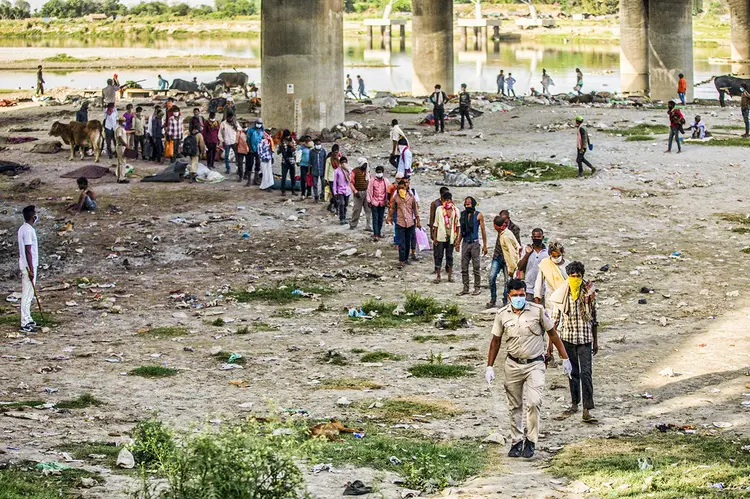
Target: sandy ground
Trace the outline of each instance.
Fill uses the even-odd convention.
[[[47,423],[3,417],[0,444],[8,450],[1,460],[56,459],[55,444],[87,440],[110,440],[155,411],[169,424],[182,429],[208,420],[237,421],[248,415],[238,404],[253,402],[252,412],[265,413],[269,403],[279,408],[305,408],[315,417],[358,418],[357,410],[334,404],[342,395],[352,400],[412,396],[451,401],[466,412],[451,419],[416,424],[421,432],[439,439],[481,439],[494,431],[509,432],[500,368],[497,383],[488,391],[483,372],[493,316],[483,310],[489,291],[479,298],[455,296],[461,284],[432,284],[431,255],[400,273],[395,268],[396,252],[389,243],[370,243],[362,221],[355,232],[338,225],[320,204],[287,199],[230,181],[212,185],[115,183],[112,175],[92,182],[100,198],[97,213],[75,216],[73,231],[57,235],[67,220],[64,197],[77,195],[74,182],[58,176],[90,161],[68,163],[66,151],[51,156],[28,153],[33,143],[10,147],[3,158],[32,166],[16,178],[0,177],[0,268],[2,297],[20,289],[15,235],[22,207],[33,202],[39,207],[40,285],[42,290],[85,276],[114,288],[42,291],[43,303],[61,323],[50,332],[19,339],[10,325],[0,325],[0,399],[58,401],[89,392],[108,403],[102,407],[66,412],[45,411]],[[586,438],[647,432],[658,422],[713,426],[714,421],[732,423],[723,433],[749,435],[748,412],[741,404],[750,367],[747,256],[740,251],[750,245],[750,236],[731,232],[732,224],[719,219],[718,212],[750,213],[747,180],[750,169],[745,148],[685,146],[682,154],[664,154],[666,135],[649,142],[630,142],[595,130],[603,125],[625,127],[639,122],[666,123],[665,110],[524,106],[478,118],[475,131],[437,135],[414,124],[411,116],[400,116],[418,159],[431,169],[418,173],[414,183],[425,205],[437,195],[437,162],[473,163],[486,159],[573,159],[575,137],[571,128],[550,132],[543,129],[584,114],[596,147],[590,158],[600,169],[594,177],[543,183],[488,181],[479,188],[451,188],[455,199],[471,194],[480,200],[479,209],[490,217],[505,207],[521,229],[525,245],[533,227],[542,227],[550,239],[564,242],[568,260],[582,260],[599,290],[600,346],[593,373],[599,426],[583,425],[576,417],[562,422],[551,420],[569,401],[566,380],[558,369],[548,371],[538,456],[530,462],[505,459],[506,447],[495,448],[500,464],[464,486],[443,492],[454,497],[576,497],[577,492],[544,473],[544,463],[560,446]],[[345,309],[372,297],[398,302],[409,289],[459,305],[476,325],[457,331],[462,341],[450,344],[413,342],[413,334],[443,334],[430,325],[391,330],[359,329],[347,319]],[[287,305],[218,303],[202,310],[178,310],[170,294],[180,290],[207,304],[226,290],[258,286],[294,277],[321,277],[340,292],[324,299],[325,311],[316,311],[318,300]],[[310,490],[319,497],[338,497],[347,480],[382,478],[380,497],[400,497],[391,476],[347,467],[342,474],[307,475]],[[474,377],[436,382],[407,376],[407,368],[430,355],[442,351],[447,363],[469,363],[477,368]],[[18,109],[2,114],[1,135],[11,126],[27,125],[39,131],[19,134],[43,137],[53,120],[73,118],[72,107]],[[363,376],[385,386],[377,392],[316,390],[316,380]],[[373,165],[385,164],[389,145],[380,139],[367,142],[341,141],[347,157],[366,155]],[[215,346],[243,353],[249,361],[242,373],[220,370],[208,351]],[[137,366],[155,362],[182,370],[178,377],[150,380],[122,375]],[[176,340],[147,340],[136,332],[143,327],[184,324],[190,335]],[[350,349],[383,349],[404,355],[405,360],[377,365],[360,364]],[[125,497],[129,479],[110,473],[106,486],[81,492],[90,497]],[[236,335],[234,323],[222,329],[206,324],[216,316],[251,325],[261,321],[279,328],[273,331]],[[740,123],[739,109],[699,108],[709,125]],[[373,113],[347,117],[384,130],[393,114]],[[351,362],[346,366],[325,365],[318,359],[331,348],[344,353]],[[221,220],[193,227],[169,221],[178,216],[190,221]],[[100,299],[122,306],[122,314],[108,313]],[[156,170],[154,165],[135,161],[137,175]],[[39,188],[24,193],[21,185],[39,177]],[[226,382],[241,377],[251,383],[243,390]],[[358,249],[356,257],[336,256],[351,246]],[[678,377],[657,374],[670,367]],[[640,294],[643,286],[655,289],[654,294]],[[39,374],[46,365],[57,372]],[[118,355],[122,363],[104,361]]]

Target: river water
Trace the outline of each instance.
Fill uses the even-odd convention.
[[[455,88],[465,82],[471,91],[496,91],[495,79],[500,69],[514,75],[517,95],[528,93],[530,86],[540,90],[541,69],[546,68],[555,82],[554,92],[572,91],[575,81],[575,68],[580,67],[584,73],[584,92],[593,90],[620,91],[619,46],[612,44],[549,44],[515,41],[502,42],[482,49],[474,46],[472,37],[465,46],[457,32],[455,48]],[[98,57],[111,62],[117,57],[189,57],[199,55],[260,58],[260,40],[256,37],[246,39],[198,39],[124,40],[97,39],[88,41],[78,39],[0,40],[0,60],[43,59],[63,53],[80,58]],[[412,70],[411,46],[408,38],[404,47],[400,47],[396,37],[391,51],[381,45],[377,35],[374,48],[369,47],[366,38],[345,38],[345,73],[363,76],[369,92],[380,90],[411,92]],[[158,73],[170,80],[177,78],[210,81],[218,74],[217,70],[164,69],[128,70],[113,67],[94,71],[45,71],[46,87],[101,88],[113,73],[118,73],[121,82],[143,80],[143,87],[155,87]],[[709,63],[709,58],[729,57],[729,47],[715,48],[695,48],[694,81],[703,81],[715,75],[731,72],[731,65]],[[0,89],[34,88],[36,71],[0,71]],[[695,88],[695,97],[717,98],[713,84]],[[250,75],[251,80],[260,81],[260,67],[238,68]]]

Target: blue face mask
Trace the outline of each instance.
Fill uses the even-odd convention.
[[[517,310],[520,310],[524,308],[526,303],[526,297],[524,296],[512,296],[514,297],[510,297],[510,300],[513,308]]]

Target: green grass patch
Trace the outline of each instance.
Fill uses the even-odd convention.
[[[426,363],[414,365],[408,371],[414,376],[418,378],[455,378],[472,375],[475,369],[471,366],[465,365],[454,365],[439,363]]]
[[[657,134],[665,134],[669,133],[669,126],[661,124],[651,124],[641,123],[628,128],[622,129],[598,129],[602,132],[615,135],[630,136],[643,136]]]
[[[735,227],[731,229],[731,233],[732,232],[740,234],[746,234],[750,233],[750,228],[744,227]]]
[[[246,363],[246,359],[244,356],[236,357],[237,354],[232,352],[228,352],[220,351],[212,356],[223,363],[243,365],[243,367]]]
[[[50,57],[43,59],[46,62],[68,62],[72,63],[79,62],[86,62],[82,59],[67,55],[66,53],[60,53]]]
[[[397,421],[414,416],[421,416],[436,419],[448,418],[465,412],[450,402],[441,400],[430,400],[422,398],[413,398],[399,397],[401,398],[388,399],[381,402],[381,408],[376,406],[371,409],[368,407],[373,404],[372,400],[363,402],[360,407],[364,411],[369,413],[379,419],[384,419],[390,421]]]
[[[403,356],[384,351],[377,351],[373,352],[365,353],[360,359],[361,362],[366,363],[374,363],[381,362],[386,360],[395,361],[403,360]]]
[[[741,213],[717,213],[716,216],[718,216],[721,220],[738,224],[746,225],[750,225],[750,215]]]
[[[404,114],[418,114],[423,113],[427,111],[427,109],[421,106],[403,105],[398,105],[393,108],[387,111],[391,113]]]
[[[134,376],[138,376],[148,378],[156,378],[167,377],[175,375],[178,373],[178,370],[161,366],[152,365],[150,366],[142,366],[134,369],[128,372],[128,374]]]
[[[363,354],[367,352],[367,350],[360,348],[356,348],[349,350],[352,352],[350,353],[359,354]]]
[[[43,405],[46,402],[39,400],[32,400],[28,401],[3,402],[0,402],[0,411],[2,411],[24,407],[34,407]]]
[[[188,334],[188,329],[184,327],[172,326],[166,326],[162,327],[157,327],[149,329],[142,333],[143,335],[156,338],[170,338],[184,336]]]
[[[335,465],[352,465],[356,467],[366,467],[394,472],[401,476],[404,481],[403,486],[413,489],[424,490],[429,493],[442,489],[454,482],[461,482],[483,470],[487,463],[487,449],[480,449],[476,442],[449,443],[436,442],[431,439],[403,438],[383,434],[369,433],[365,439],[355,439],[350,436],[345,437],[343,442],[332,442],[317,451],[316,462],[331,462]],[[392,455],[397,459],[391,460]]]
[[[280,330],[278,326],[269,324],[264,322],[257,322],[252,325],[253,330],[257,332],[271,332]],[[237,334],[241,334],[239,331],[239,329]]]
[[[75,459],[92,461],[92,464],[98,464],[105,465],[111,468],[115,468],[117,457],[122,447],[112,443],[102,442],[70,442],[57,447],[57,450],[67,452]],[[91,455],[104,456],[103,458],[88,457]]]
[[[249,326],[245,325],[240,327],[236,330],[235,334],[242,335],[251,334],[252,330]]]
[[[225,326],[226,323],[223,318],[217,318],[210,323],[212,326],[221,327]]]
[[[740,125],[736,124],[738,125],[715,125],[711,128],[722,130],[740,130],[744,131],[745,128],[744,125]]]
[[[333,365],[342,366],[349,364],[346,357],[341,353],[334,350],[330,350],[321,356],[320,362]]]
[[[287,303],[298,300],[309,299],[301,294],[296,294],[295,291],[299,290],[307,294],[322,295],[330,295],[334,293],[333,289],[308,281],[296,281],[292,280],[257,288],[250,292],[246,291],[235,292],[231,295],[240,303],[246,303],[254,301],[264,301],[274,303]]]
[[[562,165],[555,163],[527,160],[521,160],[517,161],[506,161],[496,163],[492,173],[495,177],[510,181],[515,181],[538,182],[551,181],[577,177],[578,171],[576,167]]]
[[[438,319],[443,329],[458,329],[466,320],[457,305],[453,304],[444,305],[431,297],[426,297],[416,292],[408,292],[405,296],[405,300],[400,314],[394,316],[393,312],[398,308],[398,304],[393,302],[386,302],[373,299],[369,299],[360,306],[365,313],[374,317],[370,319],[365,319],[357,317],[350,317],[350,320],[364,327],[377,328],[399,327],[415,323],[428,323]]]
[[[360,390],[369,389],[376,390],[384,387],[370,380],[362,378],[336,378],[334,379],[329,379],[322,381],[319,387],[323,389],[336,390]]]
[[[750,254],[750,247],[746,247],[741,250],[742,253],[746,254]]]
[[[56,319],[49,312],[44,314],[44,320],[39,312],[32,312],[32,319],[40,326],[53,326],[57,324]],[[6,315],[0,315],[0,324],[4,324],[15,325],[20,328],[20,314],[10,314]]]
[[[34,463],[23,463],[25,464],[14,465],[0,470],[0,496],[4,499],[57,499],[61,497],[77,497],[73,489],[79,485],[82,478],[92,478],[102,484],[104,480],[100,475],[80,469],[65,469],[56,474],[44,475],[41,470],[36,469]]]
[[[626,141],[632,142],[647,141],[652,141],[656,138],[652,135],[630,135],[625,138]]]
[[[419,343],[433,342],[440,343],[453,343],[461,341],[462,337],[458,335],[454,334],[449,334],[445,335],[419,335],[413,336],[413,340]]]
[[[57,409],[80,409],[87,408],[91,406],[100,406],[104,404],[104,402],[98,399],[89,393],[85,393],[76,398],[62,401],[56,404]]]
[[[654,432],[650,434],[632,437],[591,439],[569,445],[551,459],[549,471],[555,475],[583,481],[587,485],[603,497],[646,497],[658,499],[696,497],[750,497],[750,491],[739,489],[750,486],[750,453],[742,450],[742,446],[750,444],[750,439],[728,439],[700,434],[690,435]],[[723,492],[710,487],[716,483],[723,483]],[[647,464],[647,469],[642,470],[639,462]]]
[[[716,139],[705,141],[693,141],[689,142],[690,145],[713,146],[745,147],[750,147],[750,138],[734,137],[736,138],[720,139]]]

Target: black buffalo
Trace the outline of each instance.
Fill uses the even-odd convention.
[[[184,92],[193,93],[200,93],[200,89],[198,84],[194,82],[180,79],[174,79],[170,87],[170,90],[176,90]]]
[[[715,77],[714,82],[716,88],[719,93],[720,106],[725,107],[725,93],[727,93],[731,96],[741,96],[741,92],[740,85],[744,83],[747,89],[750,89],[750,79],[745,79],[739,78],[729,75],[725,75],[721,76]]]
[[[246,98],[249,98],[248,93],[248,84],[249,78],[247,74],[243,72],[223,72],[217,76],[217,80],[223,81],[223,84],[228,90],[232,88],[238,87],[242,88]]]

